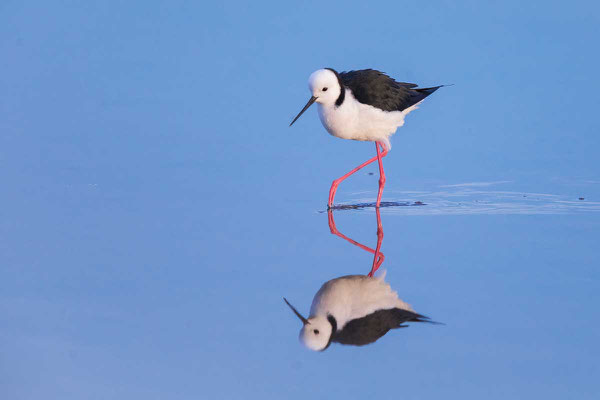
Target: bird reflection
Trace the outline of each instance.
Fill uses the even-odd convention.
[[[299,337],[301,343],[311,350],[322,351],[326,349],[333,343],[361,346],[375,342],[392,329],[407,327],[406,322],[422,322],[435,323],[426,316],[416,313],[410,305],[399,299],[397,294],[385,280],[385,271],[375,278],[374,273],[379,269],[385,258],[380,250],[383,237],[383,231],[379,209],[376,207],[377,227],[377,244],[374,250],[340,233],[336,227],[332,211],[327,212],[330,232],[375,255],[370,271],[367,275],[347,275],[325,282],[314,297],[308,318],[306,318],[284,298],[286,303],[303,324]]]

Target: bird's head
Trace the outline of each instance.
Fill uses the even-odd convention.
[[[308,85],[313,97],[316,97],[316,102],[325,105],[334,104],[340,95],[341,87],[336,72],[330,69],[319,69],[311,74],[309,78]]]
[[[326,349],[330,343],[330,338],[332,334],[332,325],[324,316],[318,316],[309,319],[307,324],[302,327],[299,337],[301,343],[309,349],[316,351],[322,351]]]
[[[299,114],[295,117],[290,126],[315,102],[325,105],[331,105],[335,104],[341,93],[342,89],[340,78],[334,70],[325,68],[327,69],[320,69],[312,73],[309,78],[308,85],[311,92],[312,96]]]
[[[304,317],[284,298],[285,302],[302,322],[303,326],[300,331],[299,338],[300,342],[306,347],[315,351],[322,351],[326,349],[332,341],[330,339],[333,332],[333,324],[325,317],[321,316],[317,316],[307,319]]]

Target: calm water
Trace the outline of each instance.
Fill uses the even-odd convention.
[[[389,333],[375,344],[360,348],[333,345],[324,353],[311,353],[296,340],[300,324],[281,300],[286,295],[305,314],[316,291],[323,282],[345,274],[368,274],[374,256],[331,232],[327,214],[307,205],[309,200],[272,204],[249,197],[229,200],[226,207],[198,206],[199,189],[186,179],[143,183],[136,187],[106,183],[20,188],[10,200],[9,208],[30,210],[4,216],[4,257],[12,267],[3,271],[3,371],[9,392],[30,399],[49,391],[58,397],[151,396],[164,392],[183,398],[196,393],[221,393],[231,397],[245,391],[269,397],[303,395],[309,382],[311,392],[321,396],[334,389],[345,395],[368,394],[387,396],[401,382],[413,382],[404,391],[414,397],[438,396],[450,392],[457,396],[545,396],[556,398],[571,395],[593,398],[592,388],[586,384],[598,374],[596,341],[600,329],[595,319],[599,281],[596,252],[600,220],[599,205],[590,200],[572,200],[568,196],[441,188],[399,194],[397,201],[421,200],[425,205],[381,208],[383,266],[393,288],[419,312],[447,325],[416,325]],[[376,248],[378,222],[373,207],[360,210],[337,210],[332,214],[339,233],[368,247]],[[339,195],[340,199],[374,199],[374,192]],[[597,186],[589,184],[581,189],[597,197]]]
[[[600,209],[600,138],[597,119],[600,57],[588,49],[599,28],[597,5],[538,2],[382,4],[383,13],[368,3],[183,3],[159,4],[9,1],[0,5],[0,52],[3,56],[0,98],[0,399],[20,399],[391,398],[424,399],[597,398],[600,325],[598,320]],[[361,347],[334,345],[321,354],[306,350],[298,341],[299,322],[282,300],[284,295],[305,315],[321,283],[341,275],[369,273],[378,241],[378,220],[373,207],[352,207],[375,201],[378,168],[372,165],[341,184],[335,199],[346,208],[325,213],[330,181],[375,154],[374,145],[338,140],[327,135],[312,108],[289,129],[289,123],[309,97],[305,81],[313,70],[326,66],[339,69],[378,68],[401,80],[427,85],[455,83],[429,97],[392,139],[393,148],[384,161],[388,181],[383,200],[394,205],[381,209],[380,248],[387,279],[403,300],[442,325],[418,324],[391,332],[372,345]],[[339,235],[330,233],[333,220]]]

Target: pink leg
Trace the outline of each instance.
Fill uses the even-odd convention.
[[[374,254],[374,258],[370,273],[369,272],[368,276],[372,277],[374,273],[381,265],[384,262],[385,258],[384,254],[380,252],[380,249],[383,237],[383,231],[380,218],[379,209],[376,209],[378,227],[377,232],[377,246],[375,250],[364,245],[350,238],[339,232],[335,224],[333,213],[330,209],[328,212],[328,221],[331,233],[340,237],[348,241],[354,245],[364,250]]]
[[[384,234],[383,235],[383,230],[381,221],[380,212],[379,208],[376,208],[377,224],[377,243],[376,248],[374,254],[373,264],[371,270],[367,276],[372,277],[379,268],[383,262],[385,258],[383,254],[380,251],[381,246]]]
[[[328,207],[331,208],[333,204],[338,185],[344,180],[354,173],[376,160],[379,160],[380,166],[380,176],[383,170],[381,162],[381,158],[385,157],[389,151],[383,150],[380,155],[379,149],[377,146],[378,143],[376,141],[377,156],[373,157],[341,177],[333,181],[330,189],[328,203]],[[381,180],[380,178],[380,191],[382,191]],[[384,148],[382,144],[382,150]],[[385,176],[384,181],[385,183]]]
[[[376,141],[377,158],[378,160],[380,176],[378,193],[376,207],[379,208],[383,191],[385,184],[386,180],[384,170],[383,171],[382,159],[388,152],[382,144]],[[379,147],[381,145],[381,153]]]

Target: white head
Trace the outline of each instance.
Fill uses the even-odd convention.
[[[337,73],[330,69],[319,69],[311,74],[309,78],[308,85],[312,95],[308,102],[299,114],[295,117],[290,126],[315,102],[325,105],[334,105],[341,93],[342,89]]]
[[[330,339],[333,332],[333,325],[326,317],[318,316],[308,319],[304,317],[284,298],[286,303],[303,323],[299,336],[300,341],[303,345],[312,350],[319,351],[325,350],[331,342]]]
[[[329,69],[319,69],[311,74],[308,83],[309,89],[314,97],[316,97],[316,102],[325,105],[334,104],[340,95],[341,89],[336,73]]]
[[[303,326],[300,332],[299,338],[301,343],[308,348],[315,351],[321,351],[325,350],[330,342],[330,338],[332,334],[332,325],[324,316],[318,316],[313,318],[308,319],[308,323]]]

